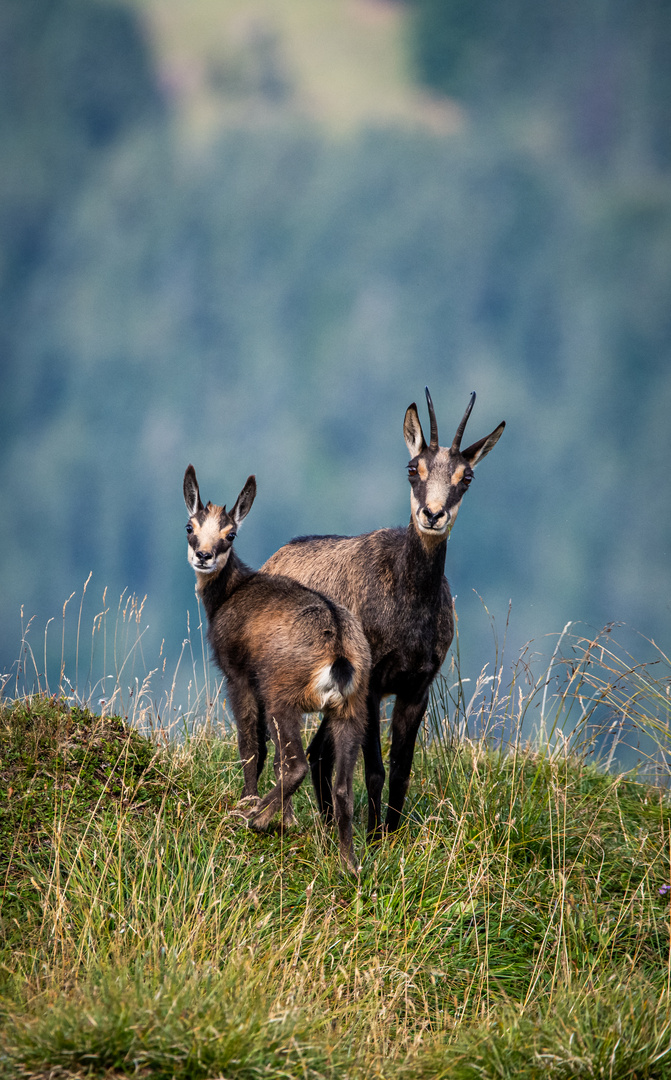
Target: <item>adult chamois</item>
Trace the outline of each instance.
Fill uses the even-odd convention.
[[[334,601],[286,577],[256,573],[239,559],[232,547],[239,526],[250,510],[256,494],[256,478],[250,475],[231,511],[210,502],[203,506],[193,465],[187,466],[183,488],[188,515],[188,560],[196,574],[196,589],[207,613],[209,641],[215,658],[228,682],[229,701],[235,720],[244,777],[243,797],[252,805],[247,815],[254,828],[265,829],[277,811],[282,811],[285,822],[291,814],[290,799],[309,770],[301,742],[302,713],[323,711],[320,740],[330,748],[330,762],[335,764],[335,817],[338,825],[340,854],[345,867],[357,871],[352,842],[353,774],[366,723],[366,702],[370,665],[370,651],[358,619]],[[258,780],[265,760],[267,736],[275,742],[275,787],[263,798],[258,800]]]
[[[383,695],[396,695],[392,716],[387,828],[394,831],[398,827],[408,786],[417,732],[427,707],[430,687],[442,664],[454,635],[453,601],[444,571],[448,537],[464,495],[473,478],[473,468],[495,445],[506,426],[504,421],[489,435],[461,450],[462,437],[476,397],[474,392],[449,448],[439,446],[437,423],[430,393],[426,387],[430,424],[430,442],[425,442],[415,402],[407,410],[402,431],[411,457],[407,470],[411,487],[411,519],[407,528],[385,528],[356,537],[328,536],[298,537],[280,549],[261,567],[263,572],[286,575],[325,594],[359,616],[371,650],[372,665],[367,704],[367,722],[363,748],[368,799],[368,836],[381,834],[381,798],[385,775],[380,742],[380,705]],[[324,727],[319,728],[307,751],[319,806],[326,817],[332,811],[333,752]]]

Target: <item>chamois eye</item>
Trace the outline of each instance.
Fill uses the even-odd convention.
[[[471,474],[466,474],[462,479],[462,483],[467,487],[470,485],[473,479],[473,475]]]
[[[234,539],[235,541],[236,535],[237,535],[235,531],[231,531],[227,534],[227,538],[231,543]]]
[[[409,477],[414,477],[418,475],[418,469],[416,465],[409,464],[407,467]]]
[[[189,522],[186,526],[186,530],[187,534],[192,534],[193,532],[193,527]]]

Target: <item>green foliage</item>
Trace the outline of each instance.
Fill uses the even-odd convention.
[[[666,170],[671,164],[671,144],[668,121],[669,73],[665,57],[671,35],[671,14],[666,0],[610,0],[547,6],[530,0],[510,0],[504,5],[492,0],[407,0],[411,15],[411,46],[418,77],[431,88],[455,96],[484,113],[499,115],[512,109],[521,111],[528,122],[535,111],[547,110],[562,127],[566,149],[589,161],[592,166],[614,168],[624,143],[634,143],[648,165]]]
[[[362,771],[356,775],[357,846],[364,860],[358,881],[342,873],[334,835],[322,827],[306,784],[296,797],[297,828],[260,835],[248,829],[236,806],[242,778],[233,740],[214,736],[211,722],[179,742],[143,738],[118,717],[96,717],[55,697],[15,701],[2,710],[2,769],[19,804],[34,792],[49,791],[32,826],[27,812],[11,820],[15,835],[4,869],[0,1076],[66,1076],[249,1077],[280,1074],[293,1077],[564,1076],[668,1077],[670,956],[669,907],[671,808],[666,787],[598,766],[589,753],[597,721],[612,733],[611,718],[598,719],[600,704],[620,700],[624,713],[635,705],[638,735],[656,739],[661,754],[668,752],[668,731],[660,726],[657,705],[664,699],[669,667],[626,663],[605,634],[600,643],[561,640],[555,666],[535,682],[503,689],[500,678],[481,681],[468,702],[450,683],[438,685],[435,704],[416,757],[405,825],[397,834],[366,850],[363,835],[366,802]],[[541,698],[546,734],[529,744],[514,727],[505,739],[494,736],[502,719],[525,716]],[[487,732],[477,739],[456,732],[476,720]],[[568,723],[573,702],[582,710],[578,725]]]
[[[619,617],[653,635],[662,634],[665,616],[659,602],[667,579],[665,491],[658,472],[668,443],[667,291],[671,203],[662,189],[651,199],[614,189],[606,200],[567,184],[561,191],[533,157],[476,135],[447,142],[424,136],[375,133],[343,146],[288,129],[234,132],[192,172],[176,162],[160,139],[129,143],[59,228],[35,285],[18,348],[20,359],[8,401],[18,430],[6,447],[5,503],[36,505],[51,527],[28,546],[20,543],[10,514],[4,519],[3,542],[13,555],[2,574],[9,621],[0,629],[4,672],[11,669],[20,606],[42,623],[93,570],[118,596],[127,586],[145,595],[154,649],[165,636],[171,658],[179,646],[192,587],[181,544],[181,478],[187,461],[199,462],[208,496],[224,500],[255,470],[260,497],[241,538],[243,556],[256,566],[292,534],[350,532],[405,522],[409,513],[401,427],[404,410],[426,382],[431,386],[443,439],[450,439],[470,389],[478,389],[473,438],[507,418],[505,438],[481,469],[451,542],[447,569],[461,606],[475,587],[498,615],[514,594],[515,643],[577,614],[597,626]],[[631,450],[620,434],[622,423],[636,431],[637,452],[649,464],[626,489],[627,510],[611,528]],[[575,453],[588,440],[589,470]],[[464,617],[465,644],[478,613]]]
[[[470,3],[466,0],[412,0],[413,15],[413,44],[418,68],[423,81],[432,87],[457,96],[472,93],[477,86],[478,77],[482,77],[482,69],[478,70],[478,59],[484,59],[480,54],[487,44],[493,13],[492,6],[485,3]]]
[[[618,1080],[661,1080],[671,1075],[671,1013],[666,1002],[662,1005],[634,982],[628,989],[612,985],[590,987],[578,1000],[571,994],[560,994],[551,1009],[521,1015],[515,1010],[506,1010],[493,1022],[463,1033],[452,1046],[431,1048],[412,1062],[406,1075],[434,1080],[478,1080],[483,1077],[518,1078],[522,1080],[548,1080],[604,1076]]]
[[[0,12],[0,41],[4,58],[0,73],[0,133],[5,161],[0,180],[0,291],[4,315],[0,329],[4,358],[0,376],[0,415],[4,424],[14,426],[18,418],[6,405],[7,396],[15,390],[16,345],[22,331],[26,293],[48,250],[50,229],[75,203],[83,185],[114,142],[142,126],[161,122],[162,109],[147,48],[137,23],[122,3],[111,0],[4,0]],[[52,367],[44,387],[46,398],[59,394],[60,373]]]
[[[18,700],[0,708],[1,1076],[25,1076],[540,1076],[667,1077],[671,988],[669,910],[671,813],[666,786],[596,766],[593,754],[653,757],[668,775],[669,661],[647,641],[654,665],[616,654],[607,636],[568,643],[539,681],[528,654],[507,692],[498,670],[468,687],[455,670],[437,690],[428,739],[418,748],[404,829],[374,848],[364,848],[364,781],[357,775],[359,881],[342,878],[333,838],[318,821],[307,784],[297,796],[298,829],[256,836],[236,814],[240,769],[232,739],[213,735],[221,688],[194,660],[184,716],[174,686],[157,706],[151,681],[178,649],[193,582],[181,548],[183,468],[194,459],[213,498],[230,499],[253,469],[265,495],[243,541],[255,564],[295,532],[359,531],[408,519],[401,417],[428,381],[446,442],[474,385],[479,394],[473,439],[506,417],[509,428],[465,506],[448,553],[465,654],[475,618],[467,594],[475,586],[499,612],[512,594],[521,613],[513,641],[581,616],[599,624],[621,617],[653,634],[667,633],[669,382],[668,13],[664,4],[537,6],[415,2],[418,50],[430,85],[459,95],[471,108],[460,135],[448,139],[411,131],[371,131],[337,142],[299,124],[285,103],[271,124],[242,127],[188,161],[171,140],[139,29],[120,5],[89,0],[9,0],[0,12],[6,64],[0,73],[2,300],[2,533],[0,685],[11,668]],[[106,593],[63,611],[63,630],[41,627],[92,569],[121,599],[114,628]],[[33,621],[14,664],[20,604]],[[32,684],[59,692],[19,696]],[[101,696],[102,718],[82,706]],[[146,608],[126,590],[149,591]],[[155,669],[145,661],[165,638]],[[91,622],[90,650],[79,629]]]
[[[54,837],[69,836],[75,844],[92,816],[100,820],[102,829],[116,829],[118,810],[136,813],[138,807],[155,809],[161,805],[169,792],[176,798],[174,783],[162,768],[156,748],[118,717],[99,717],[56,698],[34,697],[0,706],[0,876],[5,884],[2,901],[2,939],[4,946],[17,943],[36,916],[38,897],[34,876],[16,856],[19,851],[43,869],[52,866]]]
[[[28,1023],[13,1029],[6,1057],[14,1069],[19,1061],[28,1077],[48,1062],[51,1069],[65,1069],[68,1076],[102,1076],[114,1069],[114,1076],[143,1075],[170,1080],[197,1080],[224,1075],[232,1080],[249,1080],[270,1075],[288,1077],[336,1077],[343,1063],[330,1059],[326,1048],[311,1046],[309,1023],[290,1017],[271,1017],[261,986],[245,984],[245,971],[223,973],[215,968],[176,967],[167,962],[160,971],[147,975],[138,963],[132,971],[102,970],[87,986],[51,1003],[50,1024]]]
[[[665,471],[670,435],[669,317],[671,204],[663,163],[640,149],[654,125],[622,129],[606,171],[585,162],[542,94],[529,95],[519,113],[501,91],[501,109],[466,115],[460,133],[447,138],[412,130],[370,130],[336,141],[282,107],[266,121],[226,131],[219,143],[186,154],[158,101],[151,60],[127,11],[113,5],[76,0],[20,5],[12,0],[0,18],[25,72],[40,66],[42,80],[5,78],[1,115],[12,181],[2,200],[11,266],[0,294],[5,341],[0,400],[2,524],[0,679],[25,665],[15,651],[22,606],[41,673],[53,682],[60,651],[53,626],[42,648],[44,624],[94,571],[90,595],[147,594],[145,646],[176,661],[193,597],[192,579],[184,558],[181,480],[188,460],[195,462],[208,494],[225,501],[254,470],[260,495],[240,539],[242,556],[256,566],[294,534],[352,533],[408,521],[402,418],[407,405],[430,384],[443,440],[450,439],[472,388],[479,396],[469,428],[476,439],[506,418],[506,436],[480,468],[450,543],[447,572],[456,595],[465,654],[487,657],[490,636],[475,589],[501,622],[512,595],[511,649],[575,617],[597,627],[618,620],[662,641],[667,630],[669,491]],[[498,6],[510,41],[581,38],[582,18],[597,18],[593,4],[528,17],[527,4]],[[633,69],[645,68],[648,47],[665,40],[663,11],[645,5],[629,40]],[[490,5],[445,5],[470,39]],[[85,120],[105,100],[110,138],[97,142]],[[9,236],[23,213],[34,224],[37,249],[17,243]],[[624,16],[603,5],[603,23],[618,37]],[[568,66],[559,82],[567,102],[580,82]],[[649,117],[653,106],[630,96],[632,114]],[[66,86],[70,66],[87,75]],[[590,74],[602,71],[585,46]]]

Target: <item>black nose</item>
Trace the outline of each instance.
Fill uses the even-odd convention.
[[[443,514],[443,510],[433,513],[425,507],[424,510],[424,514],[427,521],[430,526],[433,526],[442,515]]]
[[[197,558],[202,562],[205,562],[212,558],[212,553],[199,550],[197,550],[196,553]]]

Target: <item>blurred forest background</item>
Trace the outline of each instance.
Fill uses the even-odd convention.
[[[87,613],[112,606],[125,588],[146,596],[144,655],[177,657],[195,601],[184,536],[183,471],[193,461],[205,496],[230,505],[252,471],[260,491],[237,547],[254,566],[293,535],[308,532],[350,533],[407,522],[410,508],[401,422],[413,399],[425,419],[424,385],[432,389],[442,443],[449,443],[473,388],[478,396],[466,443],[508,421],[505,435],[477,473],[449,544],[447,572],[458,601],[464,673],[473,676],[494,651],[483,599],[502,634],[511,599],[510,648],[555,633],[571,618],[596,627],[620,620],[668,648],[671,595],[671,8],[667,0],[581,0],[550,6],[527,0],[142,0],[2,0],[0,7],[0,435],[2,514],[0,672],[10,672],[19,654],[22,605],[39,655],[45,623],[88,578]]]

